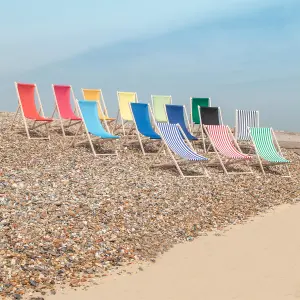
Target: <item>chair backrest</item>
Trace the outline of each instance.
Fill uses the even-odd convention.
[[[169,123],[172,124],[180,124],[181,127],[186,136],[189,140],[197,140],[197,138],[192,135],[187,128],[185,121],[185,107],[182,105],[172,105],[168,104],[164,107],[166,107],[166,111]]]
[[[198,98],[192,97],[190,98],[191,104],[191,110],[192,122],[195,124],[200,124],[200,119],[198,107],[210,107],[211,105],[211,99],[209,98]]]
[[[36,85],[34,84],[15,83],[18,96],[21,107],[25,118],[32,119],[37,119],[41,117],[38,111],[37,110],[35,102],[35,89],[37,89]]]
[[[98,110],[98,114],[100,119],[102,120],[108,118],[107,112],[103,97],[102,90],[100,89],[82,89],[84,100],[91,101],[96,101],[99,103]],[[101,106],[101,110],[100,108]]]
[[[133,121],[133,118],[132,113],[130,107],[130,103],[134,103],[138,102],[137,96],[136,92],[117,92],[119,105],[120,114],[122,119],[126,121]]]
[[[102,125],[98,115],[98,102],[94,101],[78,100],[78,105],[84,122],[88,132],[94,135],[98,136],[102,138],[110,138],[112,135],[105,130]]]
[[[235,147],[234,142],[234,138],[229,131],[230,130],[228,126],[222,125],[206,125],[205,128],[214,146],[218,152],[226,157],[230,158],[243,159],[250,159],[251,157],[242,153]]]
[[[150,118],[149,105],[144,103],[130,103],[132,111],[133,116],[138,130],[141,134],[147,137],[154,139],[160,139],[160,137],[154,130],[152,126]]]
[[[221,125],[222,123],[222,122],[219,110],[220,110],[219,107],[199,107],[201,120],[201,124],[206,125]]]
[[[248,127],[259,127],[259,113],[260,112],[256,111],[236,110],[236,121],[235,136],[237,140],[246,141],[250,141],[251,137],[249,132]]]
[[[172,102],[172,98],[171,96],[155,95],[151,95],[152,103],[153,107],[153,111],[155,119],[158,122],[168,122],[168,120],[165,109],[165,105],[167,104],[171,104]]]
[[[182,158],[189,160],[208,160],[208,159],[200,155],[199,155],[190,148],[185,142],[179,129],[178,125],[166,123],[167,122],[157,122],[157,126],[162,137],[164,141],[173,152]]]
[[[272,128],[257,128],[252,127],[248,129],[250,130],[249,131],[256,149],[258,155],[265,160],[271,162],[277,163],[277,162],[281,163],[286,163],[290,162],[279,154],[274,144],[273,139],[273,132]]]
[[[60,117],[64,119],[74,119],[78,118],[74,113],[71,104],[71,86],[63,85],[53,85],[53,90]]]

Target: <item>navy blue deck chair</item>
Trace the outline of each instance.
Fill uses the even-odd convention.
[[[196,137],[191,134],[186,125],[185,118],[185,114],[187,118],[187,113],[184,105],[167,105],[169,104],[165,105],[166,109],[166,111],[169,123],[172,124],[180,124],[181,128],[185,134],[188,139],[193,141],[198,140]]]

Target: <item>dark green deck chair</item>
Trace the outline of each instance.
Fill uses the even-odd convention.
[[[251,127],[249,130],[252,141],[255,147],[255,149],[259,162],[263,174],[265,174],[262,161],[266,162],[270,165],[285,164],[288,172],[288,177],[291,177],[287,164],[291,162],[284,158],[274,132],[272,128],[266,128]]]
[[[198,108],[199,106],[206,107],[210,107],[211,105],[211,99],[209,98],[198,98],[192,97],[190,98],[191,114],[191,125],[194,124],[200,124],[200,120]]]

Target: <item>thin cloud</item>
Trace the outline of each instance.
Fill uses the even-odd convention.
[[[132,38],[138,38],[142,36],[153,36],[197,23],[212,22],[221,18],[236,15],[270,6],[279,5],[283,1],[269,0],[213,0],[190,0],[174,2],[173,0],[153,0],[149,1],[131,0],[100,1],[96,0],[87,0],[81,3],[70,0],[55,0],[49,1],[29,0],[25,2],[14,0],[4,2],[0,20],[0,27],[7,29],[1,33],[3,43],[0,61],[2,72],[18,72],[72,56],[93,47],[97,47],[121,40]],[[8,11],[14,11],[14,18],[12,19]],[[291,0],[286,0],[284,5],[295,2]]]

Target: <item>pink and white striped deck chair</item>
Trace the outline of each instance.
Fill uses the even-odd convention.
[[[229,127],[225,125],[203,125],[204,129],[216,154],[225,174],[228,175],[229,173],[225,167],[229,165],[237,162],[237,160],[244,161],[247,165],[249,172],[229,172],[233,174],[236,173],[242,174],[240,173],[253,173],[252,169],[249,166],[249,161],[252,157],[243,153],[242,152],[233,135]],[[225,158],[224,163],[221,157]]]
[[[54,97],[55,99],[55,108],[52,117],[54,117],[55,113],[57,113],[59,118],[63,135],[64,138],[67,137],[65,133],[65,129],[78,124],[82,122],[82,119],[76,115],[75,114],[76,110],[75,97],[71,86],[69,85],[52,85]],[[71,97],[72,99],[75,107],[74,111],[73,111],[71,103]],[[69,124],[64,124],[67,122]]]

